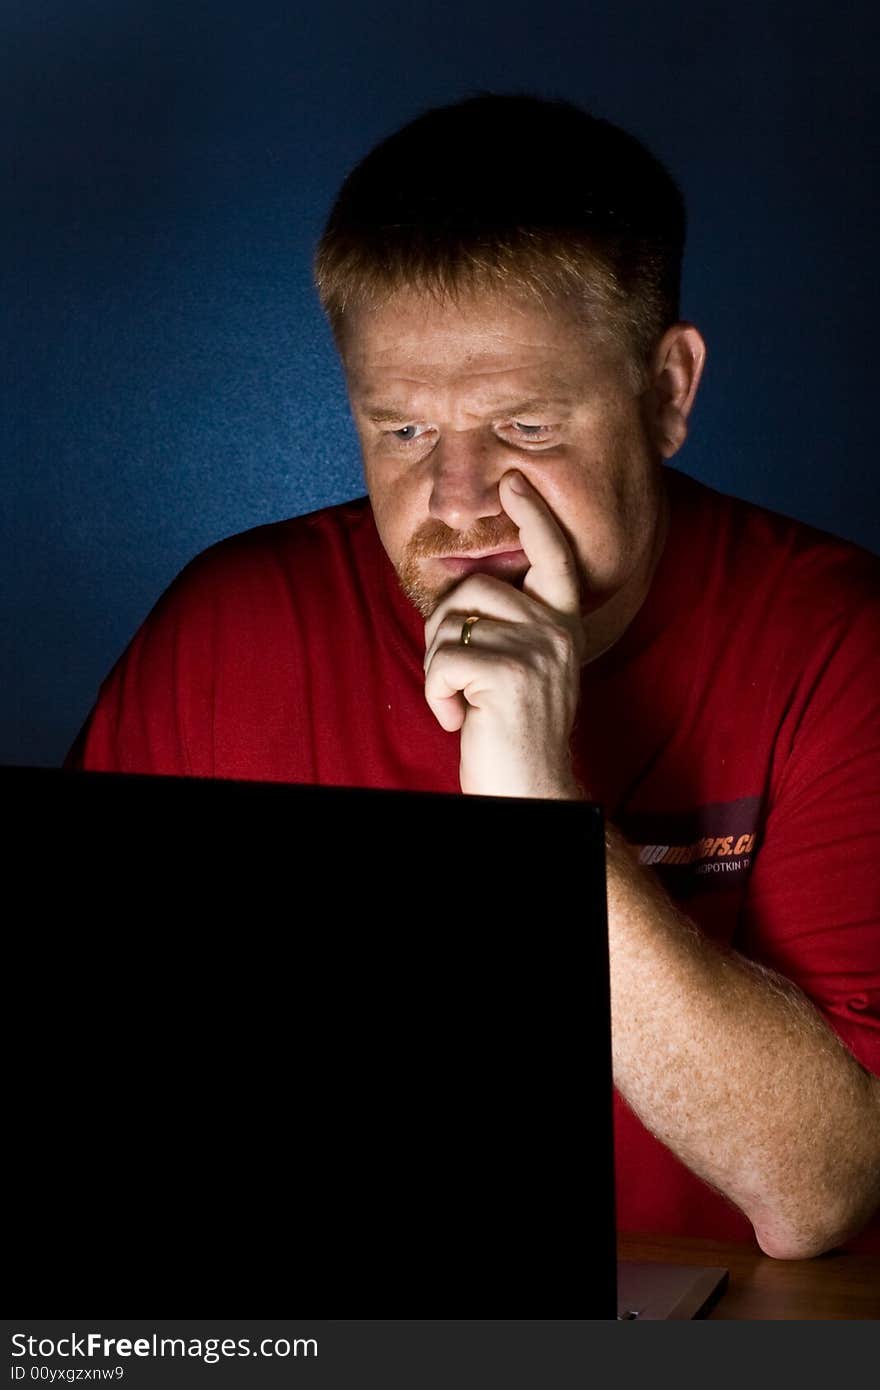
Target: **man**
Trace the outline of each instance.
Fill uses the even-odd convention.
[[[317,251],[316,280],[342,356],[370,497],[236,537],[199,556],[165,595],[109,678],[69,763],[89,768],[600,800],[605,806],[620,1227],[756,1239],[769,1255],[810,1257],[862,1232],[880,1201],[880,911],[875,884],[880,767],[875,661],[880,595],[876,560],[856,547],[717,493],[663,466],[683,445],[706,355],[700,332],[677,316],[685,208],[669,174],[629,135],[568,105],[521,97],[480,97],[426,114],[376,148],[346,180]],[[577,864],[540,865],[550,893],[566,904],[577,895]],[[516,863],[493,870],[498,893],[515,892]],[[438,846],[436,874],[448,873],[447,852]]]

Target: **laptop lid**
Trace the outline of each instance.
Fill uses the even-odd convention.
[[[31,1118],[16,1154],[28,1218],[15,1243],[21,1280],[39,1290],[64,1275],[38,1253],[63,1222],[71,1249],[114,1253],[90,1272],[115,1297],[158,1267],[165,1309],[198,1289],[199,1308],[260,1308],[268,1295],[299,1311],[408,1316],[612,1318],[616,1315],[610,1028],[602,813],[594,804],[3,768],[0,779],[11,821],[6,872],[24,891],[12,946],[20,1036],[41,1043],[21,1049],[19,1085]],[[53,1136],[66,1135],[61,1164]]]

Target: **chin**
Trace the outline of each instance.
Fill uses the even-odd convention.
[[[416,609],[423,619],[427,620],[434,612],[443,595],[434,589],[428,587],[419,580],[398,571],[397,578],[401,589],[405,597]]]

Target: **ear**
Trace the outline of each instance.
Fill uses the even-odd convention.
[[[647,428],[659,454],[664,458],[670,458],[681,448],[687,436],[688,428],[687,422],[702,374],[706,358],[706,344],[698,329],[690,323],[680,321],[668,329],[658,344],[653,354],[644,396]]]

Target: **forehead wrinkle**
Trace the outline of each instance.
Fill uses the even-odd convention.
[[[572,393],[571,384],[561,393],[559,384],[522,383],[518,389],[513,385],[502,392],[493,392],[488,386],[459,390],[454,385],[441,388],[423,387],[422,383],[408,383],[418,389],[398,393],[393,388],[404,384],[399,381],[367,394],[362,403],[354,402],[366,418],[377,424],[417,419],[456,420],[466,419],[487,420],[506,414],[537,412],[569,415],[577,404],[576,393]]]
[[[383,411],[393,409],[392,402],[400,388],[416,388],[410,391],[402,390],[400,395],[412,398],[435,394],[469,396],[480,399],[480,407],[490,412],[533,403],[548,405],[573,405],[580,394],[576,377],[569,371],[559,375],[546,373],[546,363],[537,368],[535,364],[513,367],[509,365],[484,372],[462,373],[460,369],[440,376],[395,376],[385,380],[370,373],[374,380],[356,379],[352,382],[353,394],[360,396],[364,403],[361,409]],[[483,404],[490,392],[491,387],[481,385],[481,378],[502,376],[517,377],[529,373],[529,379],[513,384],[503,392],[503,398],[495,397],[487,406]]]
[[[547,361],[506,362],[495,366],[480,367],[465,355],[452,363],[440,362],[421,365],[418,375],[410,375],[402,364],[403,374],[397,376],[391,363],[386,367],[381,361],[372,365],[365,372],[354,371],[352,384],[365,395],[379,391],[393,391],[397,386],[433,389],[467,389],[471,384],[478,386],[480,378],[518,374],[530,372],[541,376],[545,381],[548,365]],[[544,386],[525,386],[524,394],[532,395],[547,392]],[[389,368],[392,374],[385,380],[385,371]],[[383,377],[381,389],[377,378]]]
[[[463,377],[490,377],[507,373],[540,373],[539,381],[522,383],[523,396],[548,393],[540,378],[552,375],[570,376],[572,355],[579,356],[583,336],[566,314],[553,315],[490,298],[462,305],[440,307],[417,296],[401,295],[373,312],[354,315],[347,337],[342,361],[350,383],[361,396],[376,399],[394,390],[398,383],[444,387]]]
[[[527,398],[517,395],[497,402],[483,412],[486,419],[501,414],[519,414],[543,412],[560,412],[567,417],[576,402],[569,400],[531,397]],[[363,408],[363,412],[372,423],[388,423],[408,419],[411,415],[419,413],[417,409],[376,403],[368,403]],[[465,409],[458,413],[478,415],[479,411],[469,411]]]
[[[453,380],[458,376],[489,376],[518,371],[545,370],[568,355],[565,346],[557,340],[540,341],[518,338],[501,330],[486,331],[478,336],[483,339],[491,338],[493,347],[474,342],[474,335],[462,332],[459,328],[439,333],[427,325],[422,332],[402,330],[389,343],[371,342],[369,331],[353,341],[346,355],[348,372],[356,379],[363,379],[377,372],[390,374],[395,381],[431,384]]]
[[[373,356],[379,366],[388,369],[398,363],[404,372],[408,365],[418,363],[417,370],[434,374],[460,364],[476,375],[488,375],[511,370],[524,369],[557,357],[563,352],[558,342],[518,339],[500,332],[492,333],[495,347],[482,347],[467,340],[470,335],[453,332],[441,336],[430,332],[426,335],[402,335],[385,347],[377,347],[373,353],[354,348],[353,357]],[[430,357],[424,359],[430,343]]]

